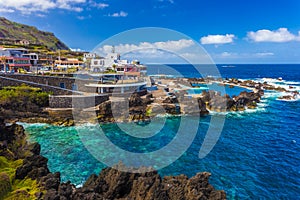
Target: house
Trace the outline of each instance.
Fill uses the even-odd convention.
[[[77,60],[79,59],[73,58],[60,58],[59,60],[55,60],[55,63],[54,64],[56,68],[64,70],[71,68],[80,68],[84,66],[84,62],[82,61]]]
[[[29,58],[30,60],[31,65],[33,66],[37,66],[38,64],[39,58],[38,54],[34,53],[26,53],[28,54],[23,54],[23,57]]]
[[[113,69],[113,66],[117,64],[120,59],[120,54],[112,52],[113,53],[109,53],[105,58],[92,58],[91,60],[90,67],[91,71],[96,72],[102,72],[107,70],[108,69]]]
[[[1,69],[1,70],[5,71],[9,71],[12,72],[12,71],[16,72],[22,69],[23,70],[29,71],[31,66],[30,59],[30,58],[22,56],[25,54],[23,53],[28,53],[28,50],[23,48],[1,48],[0,51],[1,65],[0,63]]]
[[[30,44],[30,42],[28,40],[24,39],[20,40],[16,40],[15,43],[15,44],[24,45],[25,45],[25,46]]]

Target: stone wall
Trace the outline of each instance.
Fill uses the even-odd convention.
[[[51,95],[49,98],[49,104],[50,108],[81,108],[79,109],[93,107],[100,104],[105,101],[109,100],[109,96],[107,95],[91,95],[87,96],[83,95],[69,95],[55,96]]]
[[[85,84],[98,82],[94,80],[88,80],[78,79],[71,77],[46,76],[37,76],[25,74],[1,74],[0,77],[0,87],[9,86],[17,86],[23,84],[29,85],[34,87],[38,87],[45,91],[50,91],[54,93],[52,94],[59,95],[69,95],[73,93],[77,93],[76,91],[86,92],[90,92],[94,93],[96,92],[96,88],[89,88],[85,86]]]
[[[56,95],[71,95],[74,93],[81,94],[81,92],[78,92],[62,88],[53,86],[45,85],[32,82],[25,81],[11,78],[0,76],[0,89],[1,87],[12,86],[19,86],[23,84],[29,85],[29,86],[41,88],[42,90],[46,92],[50,92]]]

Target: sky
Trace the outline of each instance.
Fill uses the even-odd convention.
[[[14,21],[34,26],[42,30],[52,32],[73,50],[93,51],[97,45],[119,33],[137,28],[154,27],[168,29],[169,31],[157,32],[153,29],[149,29],[148,33],[131,32],[134,36],[123,37],[122,40],[113,41],[116,51],[133,51],[138,47],[156,48],[167,46],[167,50],[176,49],[172,52],[181,56],[187,55],[196,57],[198,52],[192,52],[196,45],[201,46],[215,63],[233,64],[248,63],[300,63],[300,0],[294,0],[0,0],[0,15]],[[149,48],[140,58],[149,61],[150,59],[155,62],[172,62],[172,56],[167,56],[158,50],[149,52]],[[177,33],[173,34],[172,30]]]

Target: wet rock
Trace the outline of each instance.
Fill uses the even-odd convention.
[[[129,107],[131,107],[144,106],[144,102],[142,98],[136,93],[135,93],[131,95],[129,99]]]
[[[10,192],[11,188],[12,188],[9,175],[3,172],[1,172],[0,175],[0,198],[4,196],[9,192]]]
[[[68,181],[67,183],[63,183],[59,185],[58,192],[59,196],[60,194],[60,199],[64,199],[61,197],[64,197],[66,199],[70,199],[70,197],[73,197],[74,192],[75,194],[76,189],[74,185],[70,183],[72,182]]]
[[[50,189],[58,190],[60,183],[60,173],[58,172],[54,173],[53,175],[53,173],[49,173],[45,176],[41,178],[40,177],[40,182],[43,187],[47,190],[52,190]]]
[[[93,174],[82,188],[77,189],[73,196],[73,200],[78,198],[87,199],[86,197],[100,197],[106,199],[127,199],[148,200],[163,199],[161,200],[186,199],[226,199],[225,191],[217,191],[207,182],[211,174],[206,172],[200,173],[189,179],[186,175],[174,176],[169,176],[162,179],[161,178],[156,171],[149,172],[135,173],[124,172],[111,168],[106,168],[97,176]]]
[[[179,103],[177,97],[175,96],[169,96],[165,98],[162,102],[163,103],[172,104]]]
[[[46,176],[49,172],[49,170],[47,166],[48,159],[42,156],[38,155],[34,155],[24,159],[23,164],[23,165],[16,170],[16,178],[19,179],[23,179],[27,176],[33,179],[38,179],[41,177]]]
[[[25,138],[26,138],[23,127],[19,125],[15,124],[13,124],[10,126],[5,126],[4,122],[2,119],[2,124],[0,127],[0,156],[3,156],[9,159],[13,159],[24,158],[25,154],[23,150],[26,147],[27,143]]]
[[[162,180],[157,171],[145,172],[146,168],[135,169],[135,173],[123,172],[127,169],[124,165],[120,164],[114,168],[109,168],[103,169],[99,175],[91,175],[81,188],[77,188],[69,182],[65,183],[60,183],[60,173],[50,173],[47,164],[48,159],[38,154],[40,151],[40,146],[37,144],[28,145],[24,143],[24,130],[19,126],[15,126],[5,127],[0,119],[1,138],[6,139],[8,144],[13,144],[17,141],[21,142],[24,149],[17,149],[22,152],[15,155],[31,155],[24,158],[22,166],[16,169],[15,179],[20,179],[29,178],[38,181],[41,190],[36,191],[35,195],[36,199],[55,200],[64,200],[117,199],[135,199],[140,200],[173,199],[226,199],[225,191],[216,191],[208,182],[210,173],[201,173],[189,179],[184,175],[172,177],[166,177]],[[4,173],[0,173],[0,195],[5,195],[11,188],[11,181],[8,175]],[[21,190],[15,191],[14,197],[24,199],[28,199],[32,196],[29,191]],[[15,135],[5,136],[1,132],[6,132],[10,130],[16,131]]]

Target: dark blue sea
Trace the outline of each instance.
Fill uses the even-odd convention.
[[[169,143],[176,135],[181,119],[190,122],[197,122],[198,127],[195,137],[187,150],[173,163],[159,170],[160,175],[172,175],[185,174],[190,177],[201,171],[207,171],[212,174],[210,182],[215,188],[225,190],[229,199],[300,199],[300,103],[299,98],[292,101],[283,101],[277,98],[287,94],[267,91],[257,109],[234,113],[213,113],[209,116],[198,118],[190,116],[162,116],[152,125],[148,127],[155,129],[157,123],[163,121],[163,128],[153,136],[148,138],[136,138],[123,132],[118,128],[118,124],[106,124],[101,126],[107,137],[116,145],[131,152],[148,152],[160,149]],[[70,180],[75,184],[80,185],[93,173],[98,174],[105,165],[92,156],[85,147],[79,135],[78,130],[84,135],[84,141],[91,144],[96,143],[97,133],[95,125],[91,124],[82,125],[78,127],[58,127],[45,124],[23,124],[25,127],[31,141],[36,141],[40,143],[42,148],[41,153],[49,159],[49,167],[52,172],[61,171],[62,181]],[[300,65],[281,65],[218,65],[218,69],[223,78],[255,79],[257,81],[265,82],[292,90],[300,91]],[[199,150],[203,143],[209,126],[213,118],[225,118],[225,123],[217,143],[207,156],[199,159]],[[198,72],[191,65],[170,65],[183,77],[200,77]],[[168,74],[162,66],[148,66],[148,74]],[[104,144],[99,149],[99,154],[104,157],[108,157],[112,154]],[[185,129],[186,134],[189,134],[190,129]],[[132,124],[121,124],[130,127]],[[232,93],[241,91],[231,91],[227,90]],[[211,75],[207,73],[200,76]],[[278,80],[279,76],[283,80]]]

